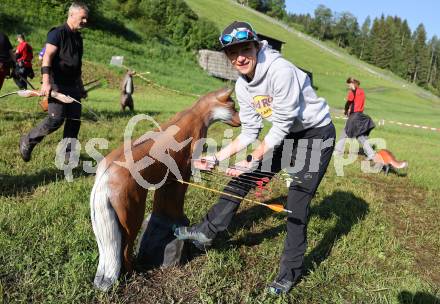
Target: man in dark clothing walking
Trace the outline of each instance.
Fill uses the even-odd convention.
[[[1,89],[5,78],[10,75],[10,70],[12,66],[15,61],[15,57],[12,46],[10,42],[8,37],[4,33],[0,32],[0,91]]]
[[[66,104],[50,97],[50,93],[52,90],[72,97],[77,100],[86,96],[81,78],[83,47],[82,37],[78,31],[86,25],[88,17],[88,7],[81,3],[74,2],[69,9],[67,22],[65,24],[50,30],[47,36],[46,49],[43,59],[41,71],[43,78],[43,83],[41,89],[41,94],[49,97],[48,115],[38,126],[31,130],[28,134],[21,137],[20,142],[20,152],[24,161],[29,161],[31,157],[31,153],[34,147],[47,135],[55,131],[65,122],[63,138],[68,139],[77,139],[80,127],[81,108],[81,104],[77,102]],[[70,153],[70,144],[66,149],[66,153]]]

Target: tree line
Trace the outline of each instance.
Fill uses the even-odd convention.
[[[360,59],[384,69],[387,69],[406,80],[426,88],[440,96],[440,41],[437,35],[428,40],[425,28],[422,23],[412,32],[406,19],[395,16],[381,16],[372,20],[368,16],[360,26],[356,17],[349,12],[334,12],[329,8],[320,4],[315,10],[313,16],[309,14],[292,14],[286,12],[285,0],[236,0],[243,5],[247,5],[259,11],[281,20],[298,29],[321,40],[329,40],[335,43]]]
[[[82,0],[90,9],[88,26],[93,29],[99,29],[121,35],[133,35],[126,24],[128,19],[140,35],[135,36],[146,40],[154,39],[165,45],[174,45],[181,46],[186,52],[204,48],[213,49],[218,48],[218,39],[219,30],[214,23],[204,18],[199,18],[183,0]],[[21,32],[26,34],[32,30],[32,25],[39,24],[49,26],[49,24],[58,24],[65,21],[67,15],[66,13],[73,0],[43,0],[39,1],[19,0],[1,0],[3,5],[8,8],[9,14],[4,14],[0,9],[0,28],[7,31]],[[13,7],[22,7],[14,13]]]

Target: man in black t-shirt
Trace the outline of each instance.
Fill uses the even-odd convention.
[[[4,33],[0,32],[0,91],[1,89],[5,78],[10,75],[10,70],[12,66],[12,63],[15,62],[15,56],[13,51],[12,46],[8,38]]]
[[[55,131],[65,122],[63,138],[72,139],[77,139],[80,127],[81,108],[81,104],[76,102],[68,104],[62,103],[55,99],[50,97],[51,90],[73,97],[77,100],[86,96],[81,78],[82,59],[83,51],[83,43],[81,35],[78,30],[82,28],[86,25],[88,17],[88,7],[81,3],[74,2],[69,9],[67,22],[61,26],[51,29],[47,35],[46,48],[43,58],[41,71],[43,78],[43,83],[41,89],[41,94],[49,97],[48,111],[48,115],[38,126],[31,130],[28,134],[21,137],[20,142],[20,152],[24,161],[29,161],[31,157],[31,153],[34,147],[47,135]],[[70,144],[66,149],[66,160],[70,155]]]

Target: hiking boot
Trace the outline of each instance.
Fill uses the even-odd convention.
[[[270,293],[274,295],[279,295],[288,293],[293,286],[294,284],[293,282],[285,279],[280,279],[282,280],[274,280],[268,287],[269,294]]]
[[[26,136],[21,136],[19,143],[19,148],[20,154],[22,158],[25,162],[29,162],[31,158],[31,154],[33,149],[33,146],[29,144],[29,143]]]
[[[67,164],[65,165],[69,164],[70,156],[70,152],[68,151],[66,151],[64,159],[64,164]]]
[[[200,250],[204,250],[208,247],[210,247],[212,243],[212,239],[209,239],[204,233],[196,231],[193,228],[189,227],[182,226],[174,229],[174,234],[178,240],[192,240],[193,244]]]
[[[79,161],[79,155],[77,155],[78,151],[74,148],[72,151],[72,143],[69,142],[66,147],[64,155],[64,164],[67,165],[69,164],[71,156],[73,157],[73,162],[75,162],[77,157]]]
[[[71,153],[71,147],[69,143],[65,151],[64,158],[64,164],[67,164],[65,165],[69,164]]]
[[[194,240],[192,240],[193,245],[199,250],[201,251],[205,251],[211,246],[211,242],[209,243],[202,243],[198,241]]]

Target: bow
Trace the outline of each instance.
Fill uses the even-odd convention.
[[[75,102],[82,105],[83,106],[91,113],[95,116],[96,120],[96,121],[100,119],[99,118],[97,114],[92,110],[88,107],[83,104],[79,101],[72,97],[68,95],[58,92],[52,90],[50,93],[50,97],[54,98],[63,103],[69,104]],[[40,92],[33,90],[18,90],[20,91],[11,92],[0,96],[0,98],[16,94],[20,97],[28,98],[31,97],[39,97],[43,96]]]

